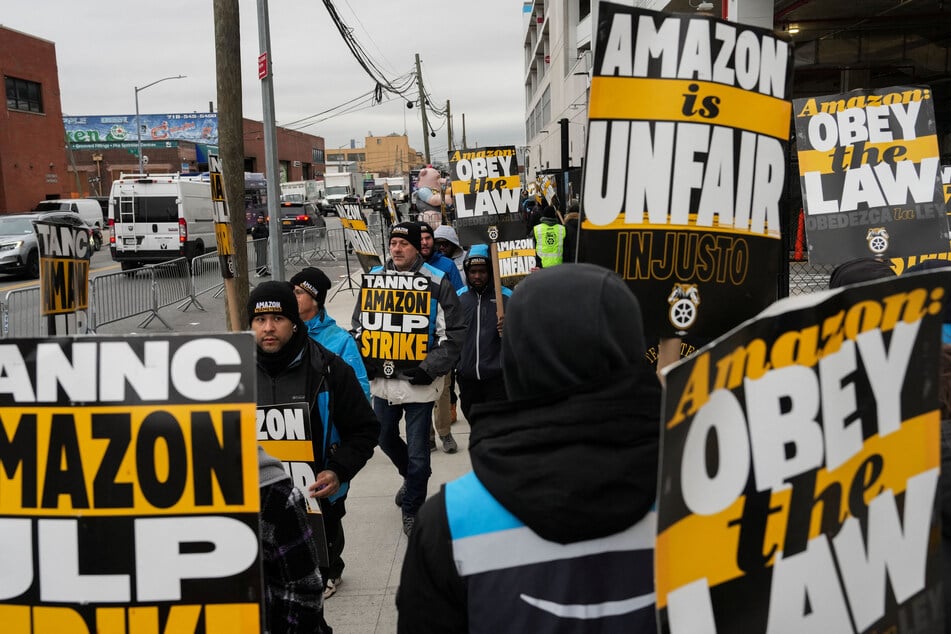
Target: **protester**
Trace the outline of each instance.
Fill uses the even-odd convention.
[[[455,229],[447,225],[441,225],[436,227],[433,236],[436,249],[446,258],[451,259],[457,268],[461,276],[463,272],[463,265],[466,255],[466,251],[462,247]]]
[[[256,263],[255,261],[257,277],[270,276],[267,260],[269,229],[266,216],[263,214],[257,214],[255,225],[251,229],[251,236],[254,244]]]
[[[569,205],[564,221],[565,233],[563,262],[575,262],[582,261],[578,258],[579,250],[579,225],[580,219],[579,206],[576,202]]]
[[[479,632],[543,632],[568,631],[656,633],[653,581],[654,504],[657,484],[660,389],[656,376],[644,359],[645,345],[638,301],[615,273],[590,264],[569,264],[531,274],[515,289],[506,312],[502,344],[502,366],[508,401],[475,406],[470,449],[473,472],[447,484],[422,507],[405,555],[397,598],[399,633],[464,632],[477,622]],[[552,332],[570,333],[553,344]],[[551,301],[558,296],[571,301]]]
[[[543,269],[562,264],[566,231],[564,226],[558,222],[555,208],[546,204],[542,209],[541,221],[532,229],[535,243],[537,265]]]
[[[459,386],[462,411],[467,421],[472,424],[471,411],[474,404],[506,399],[506,394],[501,365],[501,337],[503,321],[498,315],[492,268],[488,245],[480,244],[472,247],[467,255],[464,266],[468,286],[458,291],[466,326],[466,334],[456,372]],[[506,307],[512,291],[504,285],[501,289],[503,306]]]
[[[264,587],[264,613],[265,631],[271,634],[287,634],[296,633],[329,634],[331,630],[324,621],[322,592],[323,582],[318,567],[318,554],[302,493],[295,487],[279,461],[266,453],[259,444],[258,449],[260,499],[260,529]]]
[[[435,451],[435,436],[438,435],[444,451],[451,454],[458,450],[458,445],[451,432],[451,425],[454,421],[452,403],[452,376],[450,371],[443,380],[444,386],[436,403],[433,415],[433,428],[430,432],[430,449]],[[418,222],[421,229],[421,255],[428,264],[442,271],[448,276],[453,288],[457,292],[464,287],[460,273],[454,262],[435,248],[435,233],[432,227],[424,222]]]
[[[851,260],[843,263],[835,268],[830,276],[829,285],[830,289],[842,287],[846,285],[878,279],[894,277],[895,273],[888,262],[870,257]]]
[[[290,278],[290,282],[294,287],[294,292],[298,302],[299,313],[311,338],[342,358],[353,370],[368,400],[372,398],[370,393],[369,382],[363,360],[355,341],[349,333],[338,325],[334,319],[324,310],[327,293],[332,285],[331,281],[323,271],[314,267],[306,267]]]
[[[333,595],[340,584],[344,565],[342,558],[345,540],[341,521],[346,512],[345,501],[351,480],[372,456],[379,435],[380,425],[369,404],[352,369],[344,360],[310,338],[300,316],[293,286],[287,282],[269,281],[259,285],[249,294],[248,315],[257,345],[257,403],[259,407],[303,402],[309,405],[309,424],[313,441],[315,482],[310,485],[311,497],[318,498],[324,519],[330,563],[327,569],[321,571],[325,581],[325,598]]]
[[[406,222],[394,225],[390,233],[389,246],[390,257],[384,266],[374,268],[369,272],[390,275],[419,273],[429,279],[429,291],[435,300],[430,315],[430,337],[425,358],[412,372],[380,376],[369,366],[374,409],[381,424],[380,447],[390,459],[404,480],[394,500],[402,510],[403,531],[408,535],[412,532],[418,510],[426,498],[428,480],[431,474],[428,437],[432,422],[432,408],[442,389],[442,378],[456,363],[465,328],[456,294],[443,272],[425,263],[421,255],[421,231],[418,224]],[[359,338],[363,329],[362,309],[359,300],[354,309],[352,322],[355,335]],[[400,437],[399,426],[404,414],[406,421],[406,441]]]

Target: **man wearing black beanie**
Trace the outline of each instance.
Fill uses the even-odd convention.
[[[320,569],[325,582],[325,597],[332,595],[340,583],[344,564],[341,558],[344,542],[341,520],[345,513],[345,499],[351,480],[370,458],[377,443],[380,426],[352,369],[343,359],[311,339],[301,319],[293,286],[289,282],[270,281],[257,286],[250,294],[247,308],[251,327],[257,344],[257,404],[259,409],[286,410],[303,403],[309,416],[308,430],[314,459],[301,462],[298,457],[280,454],[281,443],[265,447],[268,453],[282,460],[295,477],[295,484],[310,498],[316,498],[324,517],[330,567]],[[261,441],[286,441],[285,436],[266,424],[259,430],[268,436]]]

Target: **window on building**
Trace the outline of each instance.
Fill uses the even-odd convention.
[[[579,13],[578,17],[579,21],[584,18],[588,16],[591,10],[591,4],[590,0],[579,0]]]
[[[324,150],[319,148],[312,148],[312,163],[324,163]]]
[[[39,83],[11,77],[5,77],[5,84],[7,103],[7,109],[41,113],[44,112],[43,107],[41,86]]]

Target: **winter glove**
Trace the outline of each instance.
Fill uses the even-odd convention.
[[[415,385],[428,385],[432,384],[435,378],[431,376],[421,367],[418,366],[405,373],[409,380],[410,384]]]

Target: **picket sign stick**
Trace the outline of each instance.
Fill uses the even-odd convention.
[[[491,254],[494,282],[494,286],[497,310],[497,316],[500,320],[504,315],[504,308],[502,298],[501,281],[499,259],[499,255],[497,241],[491,241]]]
[[[669,338],[660,338],[658,345],[658,352],[656,368],[657,368],[657,374],[662,386],[664,385],[665,381],[662,371],[665,367],[679,360],[681,356],[680,353],[682,339],[678,337],[671,337]]]

